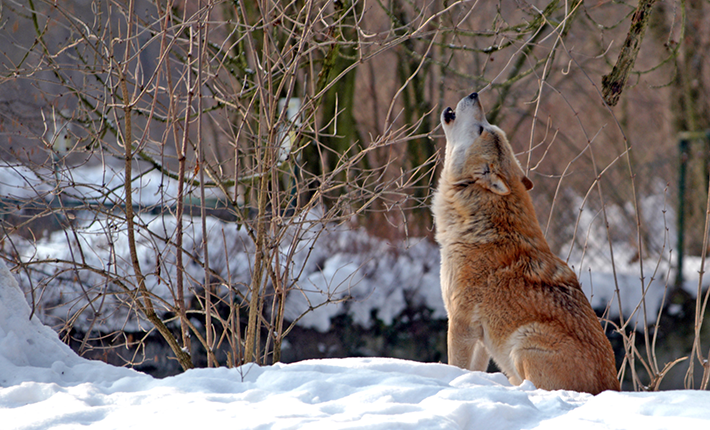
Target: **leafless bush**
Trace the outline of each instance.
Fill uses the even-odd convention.
[[[51,2],[5,3],[23,24],[33,24],[35,43],[18,46],[23,55],[5,79],[24,78],[41,98],[42,127],[28,125],[15,136],[33,149],[12,153],[17,161],[10,166],[35,192],[19,197],[16,216],[29,218],[7,227],[31,239],[15,243],[12,234],[6,236],[29,280],[39,279],[33,268],[52,261],[58,269],[33,290],[42,295],[46,286],[72,276],[85,289],[72,306],[63,330],[68,334],[82,314],[89,314],[84,347],[95,325],[115,311],[106,302],[122,303],[163,337],[184,369],[193,367],[191,339],[196,339],[206,352],[208,366],[280,359],[281,341],[291,328],[284,321],[284,298],[302,288],[298,279],[310,247],[325,228],[345,222],[371,207],[375,200],[397,207],[408,201],[407,187],[431,170],[432,157],[411,169],[385,175],[390,162],[366,163],[370,153],[417,137],[414,126],[391,119],[384,131],[367,142],[353,142],[340,153],[323,143],[325,139],[336,139],[342,112],[336,102],[335,111],[324,111],[324,99],[355,67],[400,44],[420,29],[413,26],[404,34],[366,37],[360,23],[363,5],[325,2],[200,2],[195,4],[93,1],[86,10],[79,2],[66,5]],[[32,244],[36,219],[53,213],[66,235],[67,258],[48,258]],[[245,234],[237,236],[251,261],[247,275],[233,273],[234,234],[208,218],[208,206],[218,204]],[[81,165],[97,166],[102,183],[87,182],[75,173]],[[345,70],[334,70],[339,51],[348,49],[357,56]],[[217,360],[213,351],[225,341],[231,347],[228,359]],[[91,234],[105,237],[106,250],[92,250]],[[325,290],[321,301],[310,305],[314,309],[332,300]],[[178,339],[170,329],[174,318],[182,334]],[[239,327],[241,312],[247,314],[246,328]],[[208,240],[222,229],[223,241]],[[224,247],[213,250],[209,245],[222,242]],[[195,325],[194,314],[205,327]],[[189,265],[202,267],[198,274]]]

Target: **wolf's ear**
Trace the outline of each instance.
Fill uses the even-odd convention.
[[[485,188],[494,193],[503,196],[510,194],[511,190],[503,178],[499,175],[493,172],[488,172],[478,179],[478,183]]]
[[[534,186],[533,182],[526,176],[523,176],[522,181],[522,182],[526,189],[528,191],[532,190]]]

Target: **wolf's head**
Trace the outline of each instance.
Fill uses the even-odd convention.
[[[517,160],[504,132],[496,126],[487,122],[478,94],[474,92],[459,101],[455,110],[448,107],[441,113],[441,122],[447,139],[444,172],[454,184],[476,184],[498,195],[510,194],[513,181],[521,182],[527,191],[533,188],[532,181],[526,176]]]

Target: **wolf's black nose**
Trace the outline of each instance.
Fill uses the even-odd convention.
[[[447,107],[443,113],[443,118],[445,123],[448,124],[455,119],[455,112],[449,107]]]
[[[475,92],[471,93],[468,97],[471,99],[475,99],[473,100],[477,99],[478,95],[477,92]]]

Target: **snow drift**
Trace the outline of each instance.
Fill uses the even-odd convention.
[[[566,391],[550,392],[536,389],[528,381],[517,387],[511,386],[503,375],[466,371],[446,365],[381,358],[312,360],[287,365],[281,364],[265,367],[246,365],[238,368],[194,369],[177,376],[160,380],[134,371],[80,358],[58,339],[56,334],[33,316],[14,278],[0,261],[0,423],[7,430],[90,428],[95,429],[213,428],[262,429],[475,429],[492,428],[504,430],[577,428],[584,429],[707,429],[710,425],[710,392],[678,391],[659,393],[626,393],[606,392],[596,396]]]

